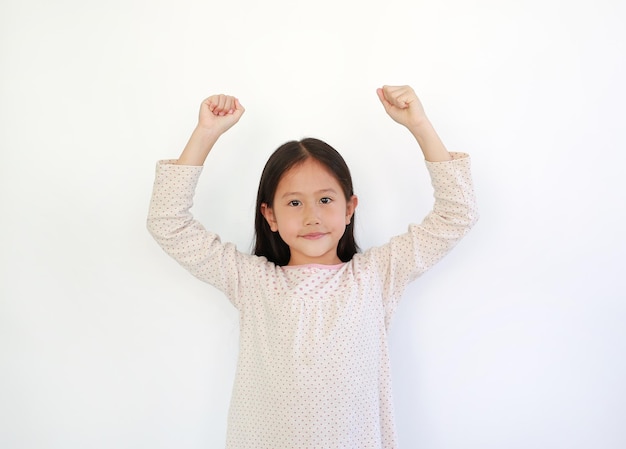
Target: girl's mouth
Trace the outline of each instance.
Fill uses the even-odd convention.
[[[309,240],[316,240],[325,236],[325,233],[317,232],[315,233],[311,233],[303,235],[302,237]]]

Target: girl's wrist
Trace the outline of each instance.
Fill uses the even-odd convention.
[[[206,128],[198,125],[194,130],[189,140],[177,162],[179,165],[203,165],[206,158],[221,134],[212,129]]]
[[[425,116],[422,121],[409,128],[410,131],[417,141],[423,153],[426,160],[432,162],[450,161],[452,158],[430,121]]]
[[[420,138],[424,137],[430,133],[434,132],[434,129],[431,123],[425,115],[424,117],[408,124],[407,128],[415,138]]]
[[[195,137],[201,140],[206,140],[214,142],[221,136],[222,132],[214,128],[208,128],[199,124],[198,124],[194,130],[192,134]]]

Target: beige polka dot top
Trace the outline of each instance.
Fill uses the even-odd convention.
[[[228,419],[226,447],[234,449],[327,448],[397,448],[394,424],[388,342],[388,326],[397,303],[407,284],[436,263],[465,235],[477,219],[469,156],[453,152],[453,161],[432,163],[426,162],[435,192],[434,209],[420,224],[409,225],[408,233],[392,238],[387,244],[356,255],[350,262],[334,266],[309,265],[290,267],[275,266],[264,258],[239,252],[232,243],[222,243],[216,234],[207,230],[191,216],[190,210],[201,167],[175,165],[168,161],[158,162],[148,221],[148,229],[161,247],[195,276],[221,290],[240,312],[240,352]]]

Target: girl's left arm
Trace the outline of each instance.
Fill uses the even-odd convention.
[[[434,191],[435,200],[432,211],[419,223],[409,225],[408,232],[392,238],[388,244],[368,250],[363,256],[368,263],[373,264],[373,269],[378,272],[382,281],[382,298],[388,323],[407,285],[436,264],[467,234],[477,221],[479,216],[477,210],[470,168],[470,157],[465,153],[450,153],[452,161],[426,162]]]
[[[393,238],[389,244],[371,251],[372,259],[377,261],[378,268],[386,280],[384,292],[386,313],[390,317],[407,284],[433,266],[451,250],[469,231],[478,220],[478,216],[472,178],[470,168],[470,157],[466,154],[448,152],[426,115],[419,99],[409,86],[385,86],[377,91],[380,100],[390,117],[407,128],[416,139],[424,155],[434,190],[435,201],[432,210],[420,224],[410,225],[407,233]]]

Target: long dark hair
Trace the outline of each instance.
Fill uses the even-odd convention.
[[[342,156],[330,145],[320,140],[313,138],[306,138],[299,141],[290,141],[280,146],[269,158],[263,170],[258,189],[255,218],[255,236],[254,255],[264,256],[270,261],[280,266],[287,265],[290,259],[290,249],[277,232],[273,232],[261,211],[262,204],[272,207],[275,194],[279,183],[283,175],[291,168],[309,159],[313,159],[325,166],[341,186],[347,202],[354,194],[352,181],[349,169]],[[354,214],[343,235],[338,243],[337,254],[341,261],[348,262],[359,250],[354,237]]]

